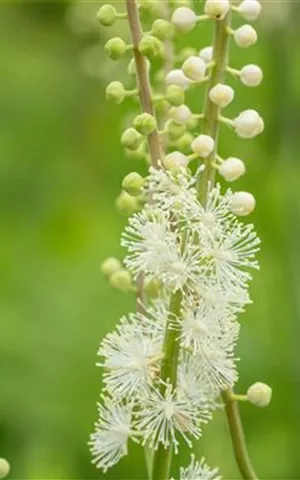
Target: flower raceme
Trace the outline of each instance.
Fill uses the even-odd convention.
[[[178,452],[182,441],[191,447],[202,434],[202,426],[211,419],[221,393],[233,388],[238,378],[234,351],[240,328],[237,317],[251,301],[248,290],[252,278],[251,270],[260,268],[256,258],[260,243],[252,224],[245,223],[239,218],[249,215],[255,208],[255,197],[248,192],[227,190],[214,183],[214,173],[219,173],[223,180],[232,183],[246,173],[245,161],[233,156],[222,159],[218,151],[218,130],[224,123],[240,137],[248,140],[263,132],[264,124],[260,114],[252,109],[244,110],[232,119],[222,116],[223,109],[234,101],[235,90],[225,82],[227,74],[236,77],[247,87],[256,87],[262,82],[263,71],[255,64],[245,65],[239,70],[229,66],[226,45],[209,45],[200,49],[189,48],[177,53],[173,44],[173,34],[184,35],[205,21],[211,21],[223,28],[224,42],[232,38],[237,46],[247,49],[257,41],[257,32],[248,24],[231,29],[231,13],[236,13],[250,23],[260,15],[261,6],[258,0],[244,0],[236,7],[228,0],[206,0],[203,15],[196,14],[192,1],[172,2],[169,14],[161,8],[161,3],[126,0],[127,13],[119,13],[109,5],[101,6],[98,17],[102,25],[108,26],[121,19],[128,18],[133,44],[128,44],[118,37],[107,42],[106,50],[112,60],[134,53],[127,68],[136,88],[128,88],[118,81],[113,81],[106,89],[107,98],[118,104],[133,97],[139,97],[141,110],[122,135],[121,142],[129,156],[144,157],[150,165],[146,177],[132,171],[122,182],[123,190],[116,202],[119,211],[130,216],[121,238],[121,244],[126,251],[123,262],[111,257],[104,262],[101,268],[112,286],[126,292],[138,291],[138,311],[122,317],[114,332],[108,334],[100,343],[98,365],[103,368],[104,395],[99,405],[99,418],[90,439],[90,447],[95,465],[105,471],[127,454],[130,440],[154,451],[153,480],[170,478],[169,465],[165,452]],[[204,459],[197,461],[192,453],[190,466],[180,469],[180,480],[219,480],[218,471],[207,466]],[[200,88],[208,82],[204,111],[200,113],[187,104],[186,94],[187,90]],[[263,384],[255,384],[248,396],[252,403],[263,406],[271,400],[271,394]],[[138,9],[146,9],[153,22],[150,31],[143,33]],[[149,72],[156,68],[152,61],[154,56],[163,65],[150,82]],[[213,127],[208,129],[208,117]]]

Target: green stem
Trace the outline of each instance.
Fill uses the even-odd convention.
[[[172,312],[172,317],[169,317],[166,328],[163,350],[164,352],[164,361],[162,362],[161,375],[162,382],[169,382],[175,390],[177,382],[177,374],[180,345],[178,341],[178,329],[170,328],[173,315],[180,317],[181,311],[181,307],[182,295],[180,291],[176,291],[173,295],[170,302],[170,312]],[[170,478],[170,471],[172,455],[172,445],[166,448],[161,443],[154,455],[153,468],[153,474],[152,476],[153,480],[166,480]],[[165,386],[162,384],[162,394],[165,390]]]
[[[203,129],[203,133],[212,137],[215,142],[215,147],[212,153],[205,161],[205,168],[200,178],[198,185],[199,198],[202,204],[206,204],[209,191],[213,186],[215,181],[215,170],[216,160],[218,156],[218,145],[220,108],[211,101],[209,97],[209,91],[217,84],[223,82],[227,70],[231,17],[230,13],[221,21],[215,21],[215,32],[213,48],[213,65],[206,95],[206,101],[204,113]],[[229,390],[222,393],[224,403],[236,460],[243,479],[248,480],[257,480],[257,476],[252,466],[246,443],[239,411],[238,403],[232,399],[232,392]]]

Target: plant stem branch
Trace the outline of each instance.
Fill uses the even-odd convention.
[[[131,33],[136,70],[136,74],[139,92],[140,101],[143,112],[154,115],[154,110],[152,100],[152,96],[151,87],[147,70],[146,58],[140,53],[138,46],[143,35],[139,14],[138,6],[136,0],[126,0],[127,15]],[[156,130],[147,137],[152,166],[157,167],[159,159],[162,159],[162,151],[160,141]]]
[[[213,65],[207,89],[203,125],[203,133],[212,137],[216,143],[213,151],[205,161],[205,168],[200,177],[198,184],[198,192],[199,199],[204,206],[206,204],[209,191],[213,186],[215,181],[216,161],[218,157],[218,147],[219,125],[220,108],[211,101],[209,97],[209,91],[216,85],[223,82],[227,70],[231,17],[230,13],[221,21],[215,21],[215,33],[213,47]],[[224,403],[237,465],[244,480],[257,480],[257,476],[252,466],[248,452],[237,402],[232,399],[232,391],[223,391],[222,396]]]

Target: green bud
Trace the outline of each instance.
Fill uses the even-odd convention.
[[[132,279],[130,274],[127,270],[123,269],[121,269],[114,273],[110,278],[110,284],[112,287],[122,291],[123,292],[128,292],[132,290]]]
[[[117,81],[113,81],[107,86],[106,91],[106,99],[115,103],[118,104],[122,103],[124,100],[126,95],[126,91],[123,84],[121,82]]]
[[[186,47],[179,52],[178,59],[179,62],[182,63],[190,57],[193,56],[197,56],[198,54],[197,50],[191,47]]]
[[[173,106],[179,106],[183,104],[185,100],[185,94],[184,89],[176,85],[169,85],[166,90],[166,98],[169,103]]]
[[[194,130],[198,125],[198,119],[194,116],[192,115],[189,119],[186,124],[187,128],[188,129],[190,130]]]
[[[110,58],[114,60],[118,60],[120,58],[125,54],[127,47],[124,41],[119,37],[115,37],[108,40],[108,41],[105,45],[105,50],[108,54]]]
[[[185,132],[181,137],[176,140],[176,148],[182,152],[185,153],[189,153],[191,149],[191,144],[194,139],[194,137],[191,133],[187,132]]]
[[[176,140],[180,138],[186,131],[186,127],[187,126],[178,124],[172,121],[169,121],[167,125],[168,133],[170,137],[172,140]]]
[[[135,60],[136,59],[132,58],[129,63],[127,68],[128,74],[132,76],[136,76],[136,69]],[[145,62],[146,60],[146,65],[147,73],[149,74],[151,66],[151,64],[150,62],[146,57]]]
[[[160,55],[163,49],[163,46],[161,42],[156,37],[149,35],[144,35],[141,40],[139,44],[139,50],[142,54],[143,55],[149,58],[150,60]]]
[[[125,191],[129,194],[133,196],[136,196],[140,194],[141,189],[144,184],[145,181],[143,177],[139,174],[135,172],[131,172],[123,179],[122,186]]]
[[[152,34],[158,38],[160,40],[165,40],[171,38],[173,33],[173,25],[165,20],[161,19],[157,19],[153,24],[151,30]]]
[[[143,135],[148,135],[152,133],[156,128],[157,127],[157,123],[155,118],[152,114],[144,113],[139,115],[134,119],[134,126],[138,132],[139,132]]]
[[[117,15],[116,9],[111,5],[107,4],[108,5],[104,5],[98,10],[97,17],[100,23],[105,26],[109,26],[113,25]]]
[[[117,258],[113,257],[109,257],[102,263],[101,268],[101,270],[104,275],[109,278],[113,274],[117,271],[121,269],[122,269],[122,265],[120,261]]]
[[[125,147],[125,153],[127,157],[138,160],[144,159],[147,153],[146,150],[144,141],[138,148],[137,150],[133,150],[127,149]]]
[[[144,286],[144,290],[145,292],[148,296],[156,298],[159,294],[161,289],[161,283],[157,280],[152,279],[154,280],[149,280],[145,282]]]
[[[138,202],[136,198],[128,194],[128,193],[124,191],[117,197],[116,202],[116,207],[119,212],[123,215],[128,216],[138,209]]]
[[[121,142],[124,147],[129,149],[132,150],[136,150],[140,145],[143,139],[143,137],[138,131],[131,127],[124,131],[121,138]]]

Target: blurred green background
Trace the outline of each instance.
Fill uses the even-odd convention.
[[[0,286],[0,456],[11,461],[11,479],[144,479],[146,475],[141,451],[135,445],[128,456],[105,476],[91,466],[86,443],[96,417],[96,403],[101,387],[101,371],[95,367],[97,349],[101,337],[112,328],[122,314],[134,308],[134,298],[111,290],[100,274],[100,262],[108,255],[120,255],[119,238],[125,220],[114,210],[114,200],[119,192],[122,177],[131,170],[146,171],[142,162],[124,157],[119,140],[125,118],[133,105],[130,101],[119,107],[107,103],[103,95],[108,80],[125,79],[126,62],[114,63],[107,59],[102,49],[103,42],[112,35],[127,35],[126,23],[105,30],[95,23],[95,14],[102,2],[23,1],[0,2],[0,207],[1,211]],[[254,192],[258,207],[252,217],[262,238],[261,269],[252,285],[252,296],[255,302],[242,317],[242,333],[238,348],[240,379],[237,389],[242,392],[253,382],[260,380],[273,385],[274,397],[269,409],[261,410],[249,405],[242,405],[242,414],[251,454],[261,479],[300,479],[300,357],[299,353],[300,315],[299,289],[300,285],[299,237],[300,233],[299,157],[300,67],[299,2],[264,1],[265,11],[258,25],[260,42],[248,52],[232,47],[232,66],[239,67],[246,63],[258,63],[263,67],[265,75],[263,87],[250,90],[236,83],[236,101],[227,111],[232,115],[246,108],[257,108],[265,118],[266,131],[260,138],[250,142],[239,140],[230,132],[222,132],[221,154],[240,156],[248,164],[248,174],[233,187]],[[210,464],[219,466],[225,479],[239,479],[233,457],[224,414],[220,411],[205,429],[203,440],[196,446],[200,456],[204,454]],[[183,41],[198,48],[208,45],[211,31],[198,28]],[[184,448],[174,467],[188,463],[189,452]],[[192,105],[201,107],[201,95],[197,88],[191,95]]]

